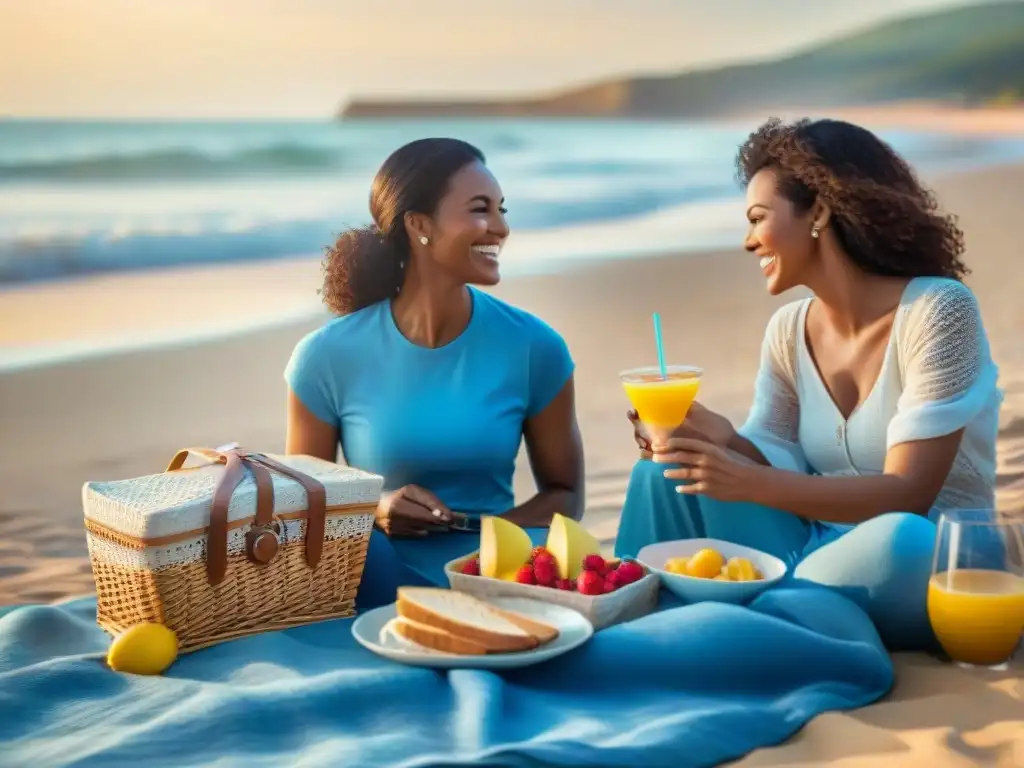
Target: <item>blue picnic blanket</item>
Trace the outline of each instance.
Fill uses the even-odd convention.
[[[545,664],[505,673],[463,670],[448,673],[403,666],[378,657],[354,643],[349,619],[245,638],[181,657],[164,677],[138,677],[112,673],[102,662],[110,639],[95,625],[93,600],[0,609],[0,767],[45,768],[52,766],[230,767],[235,766],[538,766],[711,766],[786,739],[822,711],[859,707],[884,696],[894,680],[891,662],[866,614],[845,598],[821,588],[789,586],[766,592],[747,607],[710,603],[680,606],[667,596],[662,611],[600,632],[579,649]]]

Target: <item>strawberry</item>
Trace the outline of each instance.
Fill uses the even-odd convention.
[[[545,551],[533,555],[531,561],[534,565],[541,564],[547,564],[557,568],[555,557]]]
[[[624,561],[615,572],[618,574],[620,585],[624,585],[634,583],[644,577],[645,573],[643,568],[640,564],[633,561]]]
[[[565,591],[576,591],[576,580],[566,578],[561,580],[561,578],[556,581],[556,588]]]
[[[476,576],[480,575],[480,566],[479,559],[474,557],[464,563],[461,572],[466,575],[471,575]]]
[[[536,546],[532,551],[528,562],[535,562],[538,557],[548,557],[553,559],[553,557],[549,551],[543,546]]]
[[[533,585],[537,583],[533,567],[528,564],[523,566],[517,571],[515,581],[522,584]]]
[[[558,576],[557,569],[553,558],[543,556],[536,559],[533,565],[534,575],[538,584],[545,586],[554,586]]]
[[[590,554],[584,557],[582,566],[585,571],[593,571],[600,574],[605,569],[605,562],[603,558],[600,554]]]
[[[613,570],[604,575],[604,589],[605,593],[612,592],[624,584],[619,570]]]
[[[577,578],[577,588],[579,593],[587,595],[599,595],[604,593],[604,579],[597,571],[591,570],[583,570]]]

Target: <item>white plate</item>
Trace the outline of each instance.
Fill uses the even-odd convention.
[[[444,653],[420,647],[386,630],[386,626],[397,616],[395,604],[379,607],[359,616],[352,625],[352,633],[357,642],[376,654],[404,664],[444,669],[465,668],[494,669],[512,669],[537,664],[568,652],[585,643],[594,633],[593,626],[585,617],[572,609],[532,599],[502,597],[487,600],[498,607],[516,612],[558,628],[559,636],[551,642],[532,650],[523,652],[480,655],[460,655]]]

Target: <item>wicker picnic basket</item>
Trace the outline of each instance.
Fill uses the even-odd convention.
[[[182,653],[250,634],[352,615],[383,481],[381,477],[307,456],[270,456],[233,448],[226,450],[195,448],[179,451],[164,473],[129,480],[85,483],[82,494],[89,551],[97,592],[97,623],[113,634],[141,622],[159,622],[175,630]],[[190,454],[208,460],[198,467],[183,467]]]

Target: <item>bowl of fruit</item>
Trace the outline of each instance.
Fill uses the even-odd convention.
[[[731,603],[745,603],[778,582],[786,575],[787,567],[782,560],[759,550],[720,540],[703,538],[662,542],[646,546],[638,552],[637,560],[660,577],[661,583],[671,592],[688,603],[708,601]]]
[[[601,555],[599,542],[580,523],[561,515],[555,515],[544,546],[536,546],[524,529],[501,517],[482,517],[480,550],[449,562],[444,568],[452,589],[471,593],[479,597],[523,597],[541,600],[571,608],[582,614],[598,629],[646,615],[656,607],[660,585],[659,577],[634,559],[606,559]]]

